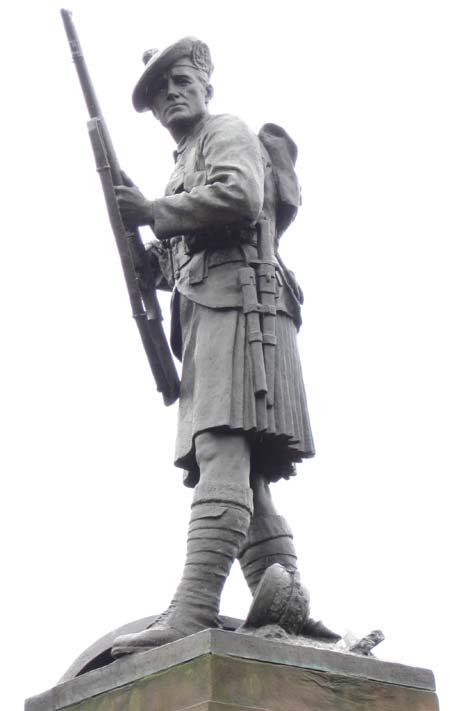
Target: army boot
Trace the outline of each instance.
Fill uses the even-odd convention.
[[[200,482],[195,489],[188,534],[186,561],[182,578],[167,612],[162,615],[151,627],[140,633],[120,636],[113,642],[112,655],[119,656],[166,644],[206,628],[217,627],[221,592],[232,565],[245,539],[251,518],[252,508],[252,494],[251,487],[204,483]]]

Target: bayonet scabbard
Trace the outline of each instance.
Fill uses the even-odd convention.
[[[257,288],[262,314],[262,344],[268,392],[267,393],[267,407],[272,408],[274,403],[275,381],[276,335],[276,301],[278,285],[268,220],[262,219],[259,224],[259,260],[256,268],[257,278]]]
[[[247,322],[247,334],[250,348],[252,363],[252,371],[254,391],[255,396],[258,397],[267,393],[267,386],[262,346],[263,341],[260,320],[260,311],[257,296],[255,272],[253,268],[249,266],[238,269],[238,282],[242,290],[243,302],[243,312],[246,316]]]

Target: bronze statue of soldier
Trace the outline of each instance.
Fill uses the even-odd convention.
[[[177,143],[175,168],[163,197],[150,201],[132,184],[115,188],[123,223],[130,228],[149,224],[157,239],[147,247],[147,271],[161,288],[173,289],[171,345],[182,366],[175,465],[185,470],[185,483],[194,488],[184,573],[169,607],[152,626],[142,632],[117,638],[112,651],[116,656],[155,647],[217,624],[221,593],[233,561],[238,557],[246,580],[256,598],[247,624],[273,623],[295,635],[310,626],[308,596],[300,582],[291,530],[275,509],[268,484],[295,474],[295,464],[315,454],[297,345],[302,294],[294,278],[278,257],[280,235],[295,215],[300,198],[294,171],[296,146],[282,128],[268,124],[258,137],[234,115],[210,115],[209,103],[214,93],[210,81],[213,66],[207,45],[188,36],[160,52],[151,51],[145,54],[146,67],[133,93],[133,105],[138,112],[150,110]],[[278,603],[261,615],[260,601],[269,599],[273,585],[278,586]]]

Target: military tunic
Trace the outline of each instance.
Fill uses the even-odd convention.
[[[267,409],[267,419],[263,428],[257,422],[246,316],[242,311],[243,299],[237,270],[258,258],[258,240],[257,223],[263,217],[268,220],[275,247],[276,235],[276,189],[269,158],[257,136],[239,119],[230,115],[205,116],[193,133],[182,140],[176,152],[176,165],[163,198],[154,201],[154,232],[169,248],[166,252],[157,250],[161,268],[168,282],[174,285],[172,320],[172,348],[183,362],[175,463],[189,472],[187,483],[195,485],[199,474],[195,456],[195,437],[199,432],[212,429],[229,429],[246,433],[251,444],[251,468],[272,481],[295,473],[295,463],[315,454],[296,339],[297,328],[300,324],[298,294],[283,269],[278,270],[278,292],[276,296],[277,328],[275,393],[273,407]]]

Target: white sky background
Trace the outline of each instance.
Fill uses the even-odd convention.
[[[387,636],[377,655],[391,660],[435,669],[442,710],[450,698],[448,675],[448,410],[449,406],[448,281],[450,118],[448,86],[450,51],[447,3],[434,0],[334,0],[258,2],[88,2],[73,0],[71,6],[86,56],[122,165],[149,197],[161,196],[172,165],[172,141],[152,118],[134,113],[129,94],[142,70],[141,52],[193,33],[209,43],[215,64],[213,112],[238,113],[255,131],[268,120],[282,124],[297,141],[304,203],[296,223],[283,238],[282,255],[296,272],[306,294],[300,346],[317,450],[316,458],[304,464],[296,480],[273,486],[274,497],[294,530],[303,577],[312,595],[313,615],[338,631],[363,635],[380,626]],[[3,69],[1,322],[3,363],[1,370],[3,496],[2,633],[8,673],[3,673],[2,699],[4,710],[19,711],[24,698],[51,687],[85,647],[118,625],[165,609],[181,573],[190,497],[172,463],[177,408],[166,409],[155,389],[130,311],[85,127],[86,113],[59,15],[59,3],[43,0],[38,3],[18,3],[3,11],[0,43]],[[223,594],[222,613],[244,617],[251,599],[238,569]]]

